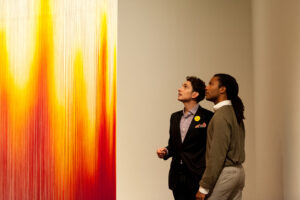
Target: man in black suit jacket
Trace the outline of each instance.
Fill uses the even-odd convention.
[[[170,120],[170,133],[168,145],[167,147],[159,148],[157,152],[158,157],[166,160],[172,156],[172,160],[169,175],[169,187],[173,192],[175,200],[195,200],[195,196],[199,188],[199,183],[205,169],[206,132],[209,121],[212,117],[213,113],[201,107],[198,103],[205,98],[205,85],[203,81],[196,77],[187,77],[186,80],[178,90],[178,100],[184,104],[184,110],[173,113]]]

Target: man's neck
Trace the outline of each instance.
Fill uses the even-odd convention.
[[[198,103],[195,101],[188,101],[190,102],[186,102],[182,103],[184,104],[184,112],[185,114],[194,108]]]
[[[220,102],[227,100],[228,100],[227,96],[220,95],[214,102],[215,105],[219,103]]]

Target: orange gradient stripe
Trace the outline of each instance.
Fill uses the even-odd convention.
[[[19,85],[9,59],[14,52],[9,52],[7,46],[6,27],[0,28],[0,199],[82,199],[95,199],[116,200],[116,98],[117,94],[116,87],[116,41],[108,40],[108,24],[109,20],[105,7],[102,11],[97,44],[97,62],[94,67],[96,73],[95,78],[94,94],[88,91],[89,84],[85,72],[86,68],[85,64],[84,47],[64,50],[71,52],[70,57],[72,65],[58,66],[54,65],[56,57],[54,36],[56,32],[54,24],[53,5],[50,0],[41,0],[35,4],[39,9],[35,22],[36,33],[32,55],[29,59],[31,66],[26,66],[30,72],[27,81],[23,85]],[[57,85],[55,71],[56,67],[63,67],[71,70],[66,70],[64,85]],[[63,104],[59,101],[58,87],[65,87]],[[95,99],[95,112],[89,112],[89,104],[88,99]]]

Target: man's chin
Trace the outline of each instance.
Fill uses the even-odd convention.
[[[176,99],[181,102],[184,102],[185,100],[179,97]]]
[[[208,101],[214,101],[212,98],[206,97],[204,98]]]

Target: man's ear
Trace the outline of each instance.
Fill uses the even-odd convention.
[[[220,93],[222,94],[226,93],[226,87],[225,86],[221,86],[219,89]]]
[[[195,91],[192,93],[192,98],[195,99],[199,96],[199,93]]]

